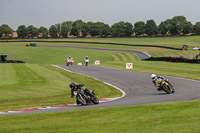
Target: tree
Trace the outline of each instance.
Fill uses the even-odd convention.
[[[0,37],[4,35],[4,37],[7,37],[5,38],[9,37],[10,34],[13,34],[13,30],[6,24],[2,24],[0,27]]]
[[[117,23],[116,23],[111,26],[112,31],[112,35],[115,36],[131,36],[133,32],[133,25],[132,24],[128,22],[121,21]]]
[[[158,33],[158,29],[156,24],[154,20],[147,20],[145,28],[146,28],[146,34],[150,36],[155,35],[159,34]]]
[[[18,25],[17,33],[19,38],[25,38],[27,35],[27,29],[25,25],[20,25],[19,27]]]
[[[163,35],[163,36],[167,34],[168,31],[166,27],[166,23],[165,22],[161,22],[159,26],[158,27],[158,32]]]
[[[184,23],[182,33],[185,34],[191,33],[193,29],[193,27],[192,23],[187,21],[187,22]]]
[[[196,23],[193,28],[194,33],[196,34],[200,34],[200,22],[196,22]]]
[[[34,27],[33,25],[29,25],[27,29],[27,32],[29,36],[30,37],[34,38],[35,37],[39,34],[38,28]]]
[[[73,22],[72,26],[71,35],[77,36],[78,37],[83,36],[80,34],[82,34],[84,22],[81,20],[75,20],[77,21]]]
[[[102,36],[108,37],[106,36],[111,35],[111,28],[108,24],[104,24],[103,29]]]
[[[61,35],[61,24],[59,23],[54,25],[56,26],[56,32],[58,35],[59,38]]]
[[[174,27],[173,31],[174,29],[173,33],[175,34],[179,34],[179,36],[182,32],[184,28],[184,26],[187,22],[188,23],[185,17],[183,16],[176,16],[172,18],[174,26],[173,29]]]
[[[42,33],[42,36],[43,38],[48,37],[48,29],[42,26],[39,28],[39,33]]]
[[[139,36],[146,33],[145,22],[141,21],[139,21],[135,23],[134,26],[134,31],[137,36],[139,35]]]
[[[73,22],[71,21],[64,21],[63,23],[62,21],[61,28],[61,33],[62,37],[68,37],[68,36],[71,31]]]
[[[49,27],[49,32],[52,38],[57,38],[58,37],[57,30],[55,25],[51,25],[50,29]]]

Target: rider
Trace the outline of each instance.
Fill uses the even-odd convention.
[[[86,55],[85,60],[89,60],[89,57],[87,56]]]
[[[157,81],[162,80],[166,81],[170,86],[174,86],[170,83],[169,84],[169,80],[164,78],[165,77],[159,76],[155,75],[157,74],[153,74],[151,75],[152,81],[156,87],[158,91],[161,91],[161,89],[159,85],[157,85]]]
[[[69,86],[71,89],[71,98],[75,97],[74,96],[74,95],[73,91],[78,88],[77,84],[76,86],[74,82],[71,82],[69,85]]]
[[[78,90],[76,89],[80,88],[84,86],[84,84],[77,84],[77,85],[73,82],[72,81],[69,85],[69,86],[71,89],[71,98],[75,97],[74,96],[74,90]],[[83,90],[84,93],[88,93],[89,91],[86,87],[85,90]]]
[[[68,60],[72,60],[74,59],[70,56],[66,59]]]
[[[89,57],[87,55],[84,59],[86,65],[86,62],[89,63]]]

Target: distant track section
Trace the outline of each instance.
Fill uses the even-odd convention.
[[[130,50],[118,49],[114,49],[102,48],[98,48],[86,47],[72,46],[40,46],[43,47],[57,47],[72,48],[76,48],[87,49],[100,50],[115,51],[127,52],[135,54],[140,60],[146,59],[150,57],[152,57],[146,53],[138,51]]]

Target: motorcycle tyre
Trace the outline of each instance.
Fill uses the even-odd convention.
[[[92,101],[94,104],[99,104],[99,101],[97,97],[94,97]]]
[[[78,103],[82,105],[86,105],[87,103],[85,99],[79,100],[81,99],[78,95],[77,99],[77,103]]]
[[[88,62],[87,63],[86,61],[85,66],[88,66]]]
[[[164,84],[162,88],[164,92],[165,91],[168,95],[169,94],[173,93],[168,89],[169,88],[165,85]]]

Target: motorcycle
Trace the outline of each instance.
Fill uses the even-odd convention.
[[[85,66],[88,66],[89,60],[90,59],[85,59]]]
[[[173,86],[173,84],[170,84],[166,82],[166,81],[162,79],[163,80],[158,80],[157,83],[159,84],[159,88],[169,94],[174,93],[175,92]]]
[[[66,66],[73,65],[74,61],[74,59],[68,59],[66,62]]]
[[[72,90],[73,91],[73,95],[76,96],[76,102],[77,104],[86,105],[91,103],[98,104],[99,104],[99,100],[98,99],[95,95],[94,90],[92,92],[91,90],[86,88],[84,91],[82,88],[84,85],[85,84],[79,84],[77,88]]]

